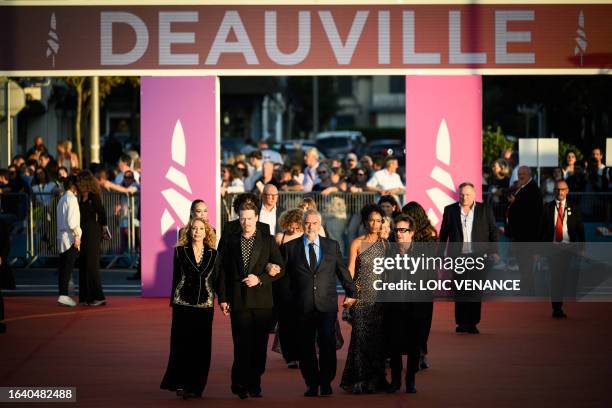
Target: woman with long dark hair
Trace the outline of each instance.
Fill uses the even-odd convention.
[[[402,213],[407,215],[413,220],[414,224],[412,227],[414,230],[414,234],[412,238],[412,242],[423,243],[433,243],[438,241],[438,233],[431,223],[423,207],[417,202],[413,201],[406,204],[402,209]],[[433,301],[422,308],[428,308],[427,324],[423,333],[420,349],[421,353],[419,365],[419,369],[426,369],[430,367],[428,360],[427,361],[428,348],[427,344],[432,322],[433,312]]]
[[[107,304],[102,288],[100,272],[100,261],[101,241],[103,237],[110,239],[107,224],[107,216],[101,200],[99,183],[89,170],[83,170],[78,175],[77,184],[81,199],[79,205],[81,219],[80,223],[82,231],[80,256],[79,261],[79,302],[91,306],[99,306]]]
[[[201,397],[206,385],[210,366],[212,338],[212,325],[214,312],[213,301],[214,297],[212,280],[215,261],[217,253],[215,249],[216,241],[214,230],[204,218],[195,217],[190,220],[174,250],[173,273],[173,282],[171,296],[172,320],[169,363],[160,388],[176,392],[179,397],[186,399]]]
[[[384,257],[387,249],[387,241],[380,238],[381,229],[384,213],[377,204],[370,204],[363,207],[361,211],[362,220],[366,233],[351,242],[349,250],[349,260],[348,268],[357,289],[357,303],[351,307],[352,327],[351,338],[345,367],[340,385],[344,389],[356,394],[376,392],[384,387],[385,365],[383,329],[383,305],[377,302],[377,294],[373,284],[378,277],[373,273],[374,267],[374,259]]]

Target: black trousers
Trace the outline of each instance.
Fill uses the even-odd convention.
[[[455,291],[455,321],[458,326],[463,326],[467,327],[471,326],[475,326],[480,323],[481,317],[481,312],[482,304],[480,300],[482,299],[482,292],[478,291]],[[455,280],[485,280],[487,275],[486,267],[483,271],[474,270],[455,277]]]
[[[69,283],[74,267],[76,260],[78,256],[78,251],[73,244],[68,250],[64,252],[59,255],[58,283],[59,293],[60,296],[68,296]]]
[[[94,221],[81,226],[83,233],[81,241],[81,248],[79,260],[79,302],[83,303],[91,303],[95,301],[105,300],[101,281],[100,268],[101,236],[100,226]]]
[[[455,320],[457,325],[462,326],[475,326],[480,322],[481,318],[481,302],[464,302],[456,301],[455,304]]]
[[[265,370],[270,322],[273,316],[273,309],[249,309],[251,310],[232,311],[230,315],[231,319],[232,333],[234,348],[234,358],[231,376],[233,388],[244,388],[254,391],[259,391],[261,388],[261,377]]]
[[[193,393],[200,396],[206,387],[211,359],[212,327],[214,312],[213,307],[207,308],[201,308],[181,306],[174,306],[172,312],[172,322],[170,340],[170,354],[167,369],[161,384],[160,388],[172,391],[182,389],[186,392]]]
[[[284,359],[287,363],[299,360],[299,320],[297,316],[297,313],[291,304],[283,304],[277,305],[275,302],[276,313],[278,325],[278,333],[282,354]]]
[[[578,280],[578,272],[575,261],[575,256],[569,249],[565,251],[561,243],[559,249],[554,251],[549,259],[550,271],[550,284],[552,309],[557,310],[562,308],[564,299],[575,299],[577,290]]]
[[[299,352],[300,370],[307,386],[329,385],[335,377],[337,364],[336,349],[336,338],[335,325],[337,318],[337,311],[331,312],[312,311],[299,316]],[[315,345],[315,340],[319,348],[319,356],[317,357]]]

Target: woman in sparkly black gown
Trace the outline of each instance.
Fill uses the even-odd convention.
[[[383,305],[376,302],[377,295],[372,282],[379,278],[373,272],[374,258],[384,257],[387,246],[387,241],[380,239],[380,233],[383,216],[383,212],[377,205],[371,204],[364,207],[361,211],[362,219],[367,233],[351,242],[349,253],[349,264],[348,268],[355,282],[357,289],[357,302],[350,310],[352,321],[352,327],[351,338],[345,367],[340,385],[343,389],[356,394],[376,392],[386,387],[385,376],[385,362],[383,328]]]

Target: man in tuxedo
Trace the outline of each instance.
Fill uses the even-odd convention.
[[[336,285],[337,277],[346,292],[345,306],[349,307],[356,302],[354,298],[355,286],[343,261],[338,242],[319,236],[321,225],[321,214],[311,209],[304,214],[303,221],[304,234],[302,238],[290,241],[284,245],[284,258],[289,285],[299,324],[299,367],[308,388],[304,394],[308,397],[319,396],[319,386],[321,395],[332,395],[331,383],[336,373],[335,323],[337,319],[338,309]],[[315,347],[315,338],[319,347],[319,358],[317,359]]]
[[[529,296],[534,294],[534,280],[533,269],[535,258],[535,254],[532,250],[530,245],[521,244],[527,242],[539,242],[539,228],[542,211],[542,196],[539,187],[532,177],[530,168],[522,165],[518,170],[518,179],[508,198],[509,202],[506,212],[505,233],[514,243],[514,254],[517,258],[521,280],[521,294]]]
[[[241,232],[228,231],[218,248],[215,282],[219,304],[224,315],[230,314],[234,347],[234,360],[232,368],[232,392],[242,399],[249,397],[261,397],[261,376],[265,370],[268,334],[273,307],[272,282],[282,275],[283,260],[276,242],[269,232],[257,228],[258,206],[251,201],[244,201],[239,209],[239,220]]]
[[[446,206],[444,210],[443,219],[440,231],[440,242],[444,244],[449,243],[448,256],[482,256],[486,254],[489,259],[499,260],[497,245],[497,234],[494,216],[491,209],[479,202],[475,202],[475,192],[474,185],[468,181],[459,185],[459,202]],[[481,319],[481,303],[477,294],[466,295],[462,293],[456,293],[455,316],[457,333],[464,333],[479,334],[477,326]],[[484,271],[473,270],[466,272],[461,275],[455,275],[455,279],[467,279],[476,280],[483,279],[486,274],[486,267]]]
[[[540,233],[542,242],[552,242],[556,243],[553,249],[547,251],[551,255],[549,260],[551,279],[551,294],[553,313],[554,318],[567,318],[562,308],[564,294],[575,295],[578,276],[575,265],[576,255],[580,253],[583,247],[585,239],[584,227],[578,206],[571,205],[567,200],[569,189],[565,180],[558,180],[555,184],[554,192],[555,200],[545,204],[542,212]]]

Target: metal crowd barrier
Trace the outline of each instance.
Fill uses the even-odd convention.
[[[59,193],[40,194],[8,193],[0,194],[0,217],[14,224],[9,259],[12,264],[20,263],[26,267],[58,257],[56,238],[56,209]],[[102,200],[107,216],[111,240],[102,242],[102,258],[106,269],[120,264],[124,267],[132,268],[137,265],[140,255],[139,195],[110,192],[102,193]],[[323,223],[329,236],[341,243],[342,250],[346,251],[348,244],[360,231],[360,210],[364,205],[377,202],[379,196],[375,193],[335,193],[324,196],[319,193],[280,192],[278,205],[286,209],[296,208],[300,201],[307,196],[313,198],[323,216]],[[580,208],[585,222],[611,223],[612,209],[612,193],[570,193],[568,199]],[[232,208],[233,201],[238,194],[226,194],[222,199],[221,219],[223,225],[226,221],[236,218]],[[504,222],[506,203],[484,193],[483,200],[492,206],[497,222]],[[404,195],[398,195],[400,205],[404,203]],[[545,200],[552,198],[545,196]]]
[[[13,230],[11,241],[11,251],[9,257],[12,264],[20,263],[27,268],[38,262],[44,264],[50,259],[58,258],[56,209],[60,195],[59,191],[52,193],[12,193],[0,195],[3,212],[1,216],[13,224]],[[101,257],[105,268],[111,268],[121,260],[124,267],[133,268],[138,263],[140,253],[139,208],[139,195],[111,192],[105,193],[101,196],[107,219],[107,224],[111,234],[111,240],[102,240],[101,251]]]

